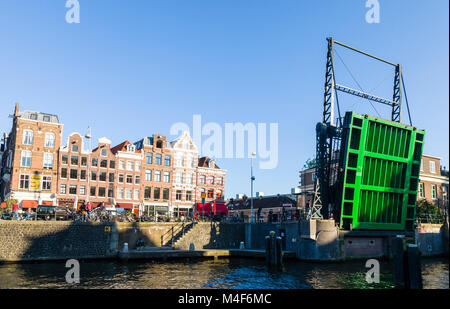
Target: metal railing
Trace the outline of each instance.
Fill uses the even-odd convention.
[[[186,232],[192,228],[194,226],[195,222],[187,222],[183,221],[171,227],[167,232],[162,235],[161,236],[161,248],[170,244],[170,247],[173,247],[175,241],[184,236]]]
[[[443,224],[444,222],[444,216],[443,216],[439,214],[429,214],[425,215],[421,215],[416,217],[416,221],[419,225],[421,223],[438,224]]]

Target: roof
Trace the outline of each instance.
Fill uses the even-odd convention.
[[[59,120],[57,116],[52,114],[38,112],[32,111],[24,111],[18,113],[18,117],[24,119],[33,120],[38,121],[51,123],[55,123],[59,124]]]
[[[215,161],[208,157],[200,157],[198,163],[198,167],[210,168],[209,167],[210,160],[214,162],[214,168],[219,169],[221,168],[216,164],[215,165]]]
[[[115,154],[120,151],[127,151],[126,146],[132,144],[127,140],[117,145],[112,148],[111,147],[111,151],[114,155]],[[135,153],[140,153],[141,151],[136,146]]]
[[[256,209],[263,208],[261,209],[268,208],[274,208],[281,207],[285,204],[292,204],[293,207],[296,207],[297,201],[285,195],[278,196],[268,196],[260,198],[253,198],[253,208]],[[251,209],[251,202],[252,198],[248,198],[245,202],[243,199],[233,200],[232,204],[230,201],[227,205],[227,207],[233,207],[233,209]]]

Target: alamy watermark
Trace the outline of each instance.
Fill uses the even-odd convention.
[[[378,260],[374,259],[370,259],[365,263],[366,268],[371,268],[367,271],[366,276],[366,282],[370,284],[373,283],[380,283],[380,264]]]
[[[67,260],[65,266],[66,268],[70,268],[66,273],[65,279],[68,284],[79,284],[80,282],[80,265],[78,260],[74,259],[69,259],[71,260]]]
[[[194,142],[202,156],[206,156],[218,159],[223,158],[251,158],[254,152],[259,160],[259,169],[273,169],[277,167],[278,163],[278,123],[254,123],[250,122],[245,124],[239,122],[233,123],[225,123],[223,128],[220,124],[213,122],[202,124],[201,115],[195,114],[193,118],[192,131],[188,124],[181,122],[176,123],[171,126],[170,131],[171,135],[178,136],[186,131],[190,133]],[[244,152],[247,147],[247,153]]]
[[[368,8],[370,9],[366,12],[365,19],[367,23],[380,23],[380,4],[378,0],[367,0],[366,3],[366,8]]]
[[[80,4],[78,0],[67,0],[65,6],[66,8],[70,8],[69,9],[66,13],[65,19],[66,17],[66,22],[70,24],[73,23],[80,23]]]

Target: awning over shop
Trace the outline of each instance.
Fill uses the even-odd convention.
[[[27,208],[37,208],[38,204],[38,202],[37,201],[27,200],[23,200],[22,203],[22,209]]]
[[[131,203],[118,203],[116,207],[117,208],[132,209],[133,209],[133,204]]]
[[[42,205],[46,205],[53,206],[53,201],[42,201]]]

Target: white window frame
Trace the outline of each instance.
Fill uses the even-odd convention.
[[[42,178],[41,183],[41,187],[42,191],[51,191],[52,181],[52,176],[43,175]],[[48,189],[46,189],[45,183],[48,187]]]
[[[119,162],[119,164],[118,169],[123,170],[125,169],[125,160],[120,159]]]
[[[77,195],[78,189],[77,185],[71,184],[70,183],[68,190],[68,194],[73,196]],[[75,186],[75,193],[70,193],[72,187],[73,189]]]
[[[21,153],[21,167],[26,167],[31,168],[32,155],[32,151],[26,150],[22,150]],[[26,157],[27,162],[29,159],[29,165],[26,165],[22,164],[24,163],[23,161],[25,157],[25,153],[27,155],[29,154],[29,156],[27,156]]]
[[[145,172],[145,181],[152,181],[152,170],[148,169],[146,169]]]
[[[23,135],[22,144],[25,145],[33,145],[34,139],[34,131],[32,130],[28,130],[28,129],[23,131]],[[28,133],[31,133],[31,135],[26,134]],[[31,141],[29,140],[30,138],[31,140]]]
[[[166,183],[170,183],[170,172],[166,172],[168,171],[164,172],[163,177],[163,182]]]
[[[80,185],[79,188],[79,195],[81,195],[85,196],[86,194],[86,186],[84,185]]]
[[[134,200],[139,200],[140,198],[140,190],[138,189],[134,189]]]
[[[161,171],[155,171],[154,176],[154,181],[157,182],[161,182]]]
[[[433,184],[431,184],[431,198],[434,200],[438,199],[437,198],[437,185]]]
[[[67,185],[65,184],[61,184],[59,189],[60,194],[67,194]]]
[[[424,183],[420,182],[422,183],[419,183],[419,188],[418,192],[419,190],[418,194],[419,192],[419,198],[424,198],[425,196],[424,187]]]
[[[53,133],[46,133],[45,136],[45,147],[48,148],[53,148],[55,147],[55,143],[56,135]]]
[[[53,168],[53,163],[54,157],[53,153],[44,153],[43,162],[43,168]]]
[[[105,148],[101,149],[101,156],[106,157],[107,155],[107,149],[103,149]]]
[[[131,171],[133,171],[134,165],[134,161],[127,160],[126,163],[126,170]]]
[[[436,165],[435,161],[429,161],[430,174],[431,173],[436,174]]]
[[[20,174],[19,179],[19,189],[24,190],[29,190],[30,186],[30,180],[31,182],[30,174]],[[26,182],[27,183],[27,187],[26,188],[22,186],[22,182]]]
[[[117,191],[117,197],[118,199],[122,199],[123,201],[124,197],[124,189],[122,188],[118,188]]]
[[[125,199],[127,200],[131,200],[133,197],[133,190],[131,189],[125,189]]]

